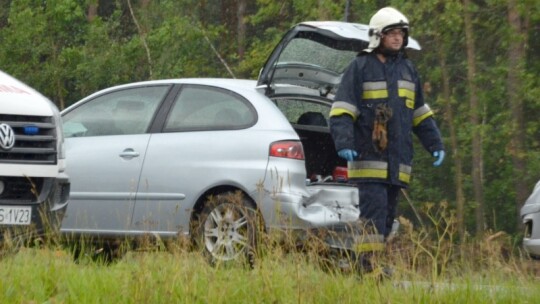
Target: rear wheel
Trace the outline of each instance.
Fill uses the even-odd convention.
[[[219,264],[246,263],[250,266],[253,266],[258,228],[258,218],[257,213],[251,202],[240,193],[227,192],[208,199],[205,203],[204,207],[193,227],[193,235],[194,241],[197,246],[213,265]]]

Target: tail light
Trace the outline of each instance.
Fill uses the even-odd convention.
[[[276,157],[296,159],[304,161],[305,157],[302,144],[298,141],[278,141],[280,142],[275,142],[271,144],[270,149],[270,156]]]
[[[340,182],[344,182],[348,181],[348,178],[347,167],[337,166],[336,168],[335,166],[333,173],[333,177],[334,181]]]

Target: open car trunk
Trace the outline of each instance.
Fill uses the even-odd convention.
[[[285,94],[272,96],[271,98],[285,115],[299,136],[304,148],[307,177],[313,182],[341,182],[345,180],[344,175],[340,173],[346,170],[347,162],[338,157],[331,134],[330,133],[328,119],[331,106],[331,100],[327,98],[316,96]]]
[[[336,168],[339,167],[346,167],[346,161],[339,158],[335,149],[333,141],[328,128],[314,127],[299,125],[293,125],[301,140],[304,148],[307,176],[312,181],[344,181],[337,175]],[[328,179],[330,175],[333,179]]]

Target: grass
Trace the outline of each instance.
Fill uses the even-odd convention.
[[[323,271],[317,262],[317,257],[309,253],[285,252],[276,247],[260,258],[253,269],[239,266],[226,267],[222,265],[210,266],[199,252],[180,249],[164,251],[160,250],[130,251],[111,265],[99,261],[85,260],[75,263],[70,253],[62,247],[46,246],[23,247],[18,253],[6,256],[0,262],[0,303],[7,303],[536,303],[540,297],[540,291],[535,273],[526,267],[532,262],[524,258],[500,259],[496,262],[476,261],[483,264],[483,268],[470,267],[469,263],[457,260],[448,264],[446,270],[435,278],[431,277],[430,266],[413,268],[402,259],[394,259],[395,275],[390,279],[380,280],[374,276],[366,275],[360,278],[357,274],[334,271]]]
[[[252,268],[239,265],[210,265],[201,253],[188,249],[186,242],[170,243],[166,251],[148,241],[143,248],[128,251],[112,263],[84,256],[74,263],[72,252],[58,241],[22,247],[17,253],[7,254],[0,259],[0,303],[537,303],[540,298],[539,277],[540,261],[532,261],[521,252],[503,232],[487,234],[485,238],[456,241],[453,216],[446,212],[444,204],[437,208],[425,210],[427,225],[415,229],[403,218],[400,235],[388,244],[387,254],[376,257],[377,265],[391,265],[395,274],[390,278],[381,279],[377,270],[369,274],[360,275],[355,272],[324,268],[317,246],[308,246],[306,250],[299,251],[293,246],[283,246],[269,236],[262,243],[261,254]]]

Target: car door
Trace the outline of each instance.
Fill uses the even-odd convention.
[[[260,168],[253,168],[254,158],[262,158],[260,151],[255,151],[257,145],[244,145],[240,143],[257,141],[253,134],[246,129],[254,124],[257,119],[256,111],[248,101],[230,91],[209,86],[191,84],[183,86],[166,117],[163,132],[153,134],[149,144],[140,182],[132,224],[132,230],[150,232],[157,232],[163,235],[175,235],[179,232],[187,232],[189,228],[189,221],[192,207],[201,192],[229,178],[240,175],[249,180],[255,181],[263,176],[257,174],[264,170],[264,166]],[[262,153],[267,154],[268,146],[263,146]]]
[[[71,180],[71,190],[68,209],[61,228],[63,232],[114,234],[129,228],[141,170],[150,136],[147,132],[156,111],[170,89],[166,84],[155,86],[130,87],[104,93],[96,97],[91,97],[79,106],[63,114],[64,130],[66,137],[66,153],[67,171]]]

